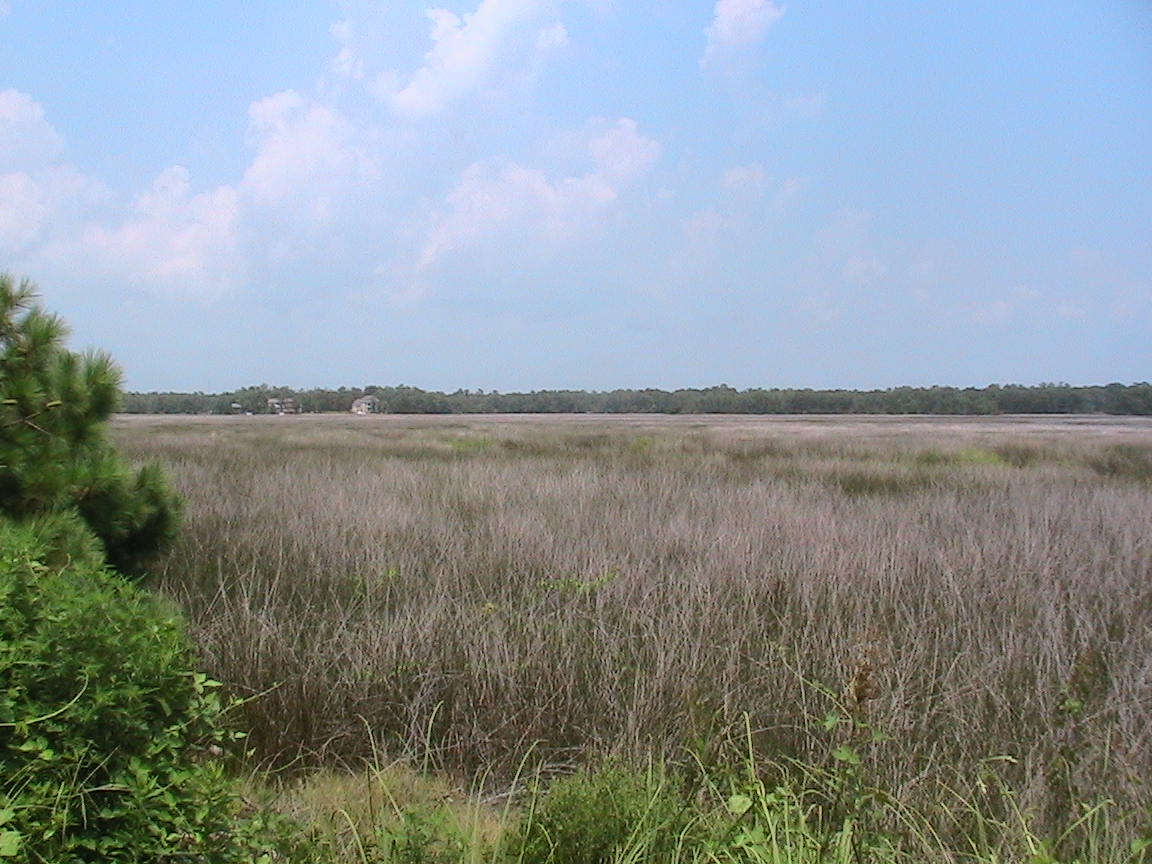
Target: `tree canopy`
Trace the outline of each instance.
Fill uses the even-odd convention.
[[[959,415],[1032,414],[1073,414],[1152,415],[1152,383],[1139,383],[1078,386],[1061,383],[1045,383],[1032,386],[991,384],[985,387],[899,387],[877,390],[769,388],[738,389],[725,385],[704,388],[660,389],[620,389],[609,391],[543,390],[526,393],[459,390],[447,393],[406,386],[378,386],[301,389],[264,384],[218,394],[165,392],[126,393],[123,411],[146,414],[269,413],[268,399],[293,399],[307,412],[347,412],[355,399],[367,395],[376,396],[376,411],[397,414],[553,413],[753,414],[936,414]]]
[[[125,464],[107,438],[105,422],[118,406],[121,376],[112,359],[102,352],[74,353],[63,347],[68,330],[61,319],[41,308],[34,284],[25,279],[17,283],[10,274],[0,274],[0,512],[17,521],[37,521],[71,547],[69,554],[93,539],[108,564],[127,575],[139,575],[146,560],[172,539],[179,519],[179,504],[157,465],[135,469]]]

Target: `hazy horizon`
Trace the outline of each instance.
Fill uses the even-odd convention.
[[[1134,0],[1059,2],[1041,8],[896,2],[810,4],[769,0],[445,0],[439,3],[313,2],[71,4],[57,0],[0,0],[0,269],[38,283],[46,306],[72,325],[74,348],[99,347],[114,355],[132,391],[225,392],[265,380],[303,389],[396,381],[432,391],[730,387],[849,389],[1067,382],[1079,386],[1149,381],[1152,360],[1152,5]]]
[[[291,382],[263,381],[215,391],[200,390],[196,391],[155,389],[146,391],[124,388],[135,393],[177,393],[190,395],[200,392],[206,395],[222,395],[255,388],[283,389],[299,393],[311,390],[336,391],[366,391],[375,388],[391,389],[412,388],[449,395],[459,392],[482,394],[514,395],[535,392],[568,392],[601,393],[623,390],[639,392],[648,391],[660,391],[672,393],[690,390],[708,390],[731,387],[739,392],[758,390],[798,390],[802,389],[855,392],[886,391],[905,389],[931,389],[984,390],[995,387],[1003,388],[1018,387],[1037,389],[1049,387],[1068,387],[1074,389],[1106,387],[1118,384],[1127,387],[1148,385],[1148,381],[1110,382],[990,382],[980,385],[955,385],[947,384],[905,385],[899,384],[873,388],[793,388],[770,385],[752,385],[736,388],[726,382],[718,382],[696,386],[610,388],[606,389],[547,387],[536,388],[536,391],[503,391],[496,388],[491,389],[454,387],[448,389],[426,388],[404,382],[381,382],[371,381],[358,385],[352,382],[298,386]]]

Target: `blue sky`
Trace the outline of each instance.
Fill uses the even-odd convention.
[[[72,324],[74,348],[103,347],[121,363],[129,389],[224,390],[261,382],[308,386],[404,383],[439,390],[706,386],[871,388],[901,385],[1135,381],[1152,379],[1152,3],[1136,0],[1027,4],[760,0],[397,0],[91,3],[0,0],[0,268],[38,282],[46,304]]]

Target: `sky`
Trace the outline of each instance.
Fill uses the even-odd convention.
[[[120,363],[128,390],[224,391],[263,382],[304,388],[402,384],[444,391],[730,386],[841,388],[1058,382],[1093,384],[1152,380],[1152,4],[1144,0],[943,3],[920,0],[279,0],[81,3],[70,0],[0,0],[0,270],[35,281],[46,306],[69,322],[73,349],[102,348]]]

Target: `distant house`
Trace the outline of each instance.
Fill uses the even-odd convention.
[[[288,397],[283,399],[271,398],[267,399],[267,407],[268,413],[280,415],[298,414],[302,413],[302,409],[296,399]]]
[[[379,399],[374,395],[367,395],[358,398],[353,401],[351,408],[351,413],[358,415],[367,415],[379,412]]]

